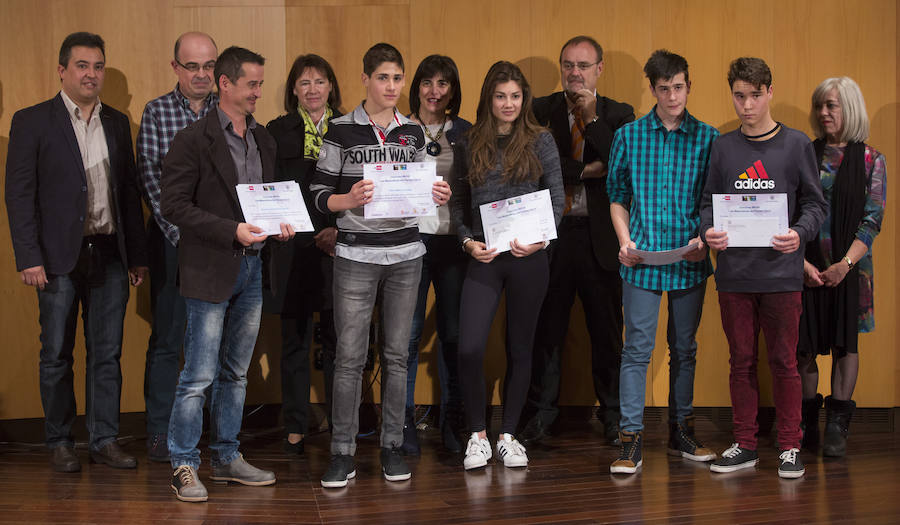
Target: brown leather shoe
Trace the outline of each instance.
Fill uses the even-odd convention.
[[[79,472],[81,468],[80,462],[74,448],[70,446],[61,446],[51,449],[50,463],[54,471],[61,472]]]
[[[92,462],[105,464],[114,468],[127,469],[136,468],[136,460],[133,456],[126,454],[117,441],[112,441],[99,450],[90,450],[90,458]]]

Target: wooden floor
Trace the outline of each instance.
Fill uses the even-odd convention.
[[[807,476],[796,481],[777,478],[777,453],[770,439],[761,440],[759,468],[732,474],[710,474],[707,465],[665,455],[665,430],[647,433],[642,471],[633,476],[609,475],[608,468],[618,449],[601,444],[599,424],[574,421],[545,445],[529,448],[529,468],[513,470],[493,462],[485,469],[464,474],[460,458],[439,452],[439,439],[435,430],[422,431],[423,455],[409,461],[414,475],[411,481],[390,484],[381,477],[375,438],[361,439],[356,477],[346,489],[323,490],[318,482],[329,460],[327,432],[308,438],[305,456],[289,460],[282,453],[277,431],[242,437],[242,451],[253,464],[275,471],[279,480],[275,486],[258,488],[208,483],[209,503],[193,504],[176,501],[169,487],[171,470],[167,464],[147,463],[142,440],[125,444],[125,449],[140,457],[137,471],[122,471],[87,463],[87,451],[79,449],[84,468],[80,474],[51,473],[43,448],[12,445],[0,447],[0,522],[24,524],[61,523],[339,523],[474,522],[511,523],[565,522],[730,523],[900,523],[900,433],[858,433],[851,436],[851,454],[841,460],[826,460],[803,452]],[[729,434],[700,423],[698,436],[720,453],[730,442]],[[205,450],[200,476],[208,477],[208,455]]]

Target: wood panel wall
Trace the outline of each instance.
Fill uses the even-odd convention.
[[[459,65],[463,88],[462,116],[472,120],[483,76],[494,60],[507,59],[520,65],[538,96],[560,89],[557,60],[561,43],[575,34],[592,34],[605,48],[605,69],[598,86],[598,92],[633,105],[640,116],[651,110],[653,101],[640,69],[652,50],[664,47],[687,57],[693,84],[688,106],[694,115],[726,132],[737,126],[725,78],[728,62],[741,55],[763,56],[774,70],[775,119],[810,133],[807,117],[811,90],[826,76],[849,75],[861,84],[872,123],[871,143],[887,155],[890,177],[900,152],[898,127],[900,14],[894,0],[807,0],[747,2],[732,0],[604,0],[600,1],[498,0],[489,2],[469,0],[170,0],[105,2],[101,0],[5,0],[0,8],[0,161],[5,165],[10,121],[14,111],[52,97],[59,89],[56,67],[57,48],[66,34],[83,29],[101,34],[107,42],[107,76],[102,101],[130,115],[135,134],[145,102],[173,88],[175,80],[169,65],[174,40],[182,31],[198,30],[210,33],[221,48],[241,44],[267,57],[266,80],[256,119],[264,123],[280,114],[286,72],[296,54],[314,52],[328,58],[337,72],[348,111],[365,96],[360,80],[362,53],[376,41],[390,41],[404,53],[409,80],[421,58],[436,52],[452,56]],[[4,210],[0,214],[0,246],[5,246],[5,256],[0,258],[0,330],[6,343],[0,347],[0,419],[41,417],[38,384],[38,333],[36,293],[18,282]],[[861,406],[900,406],[900,360],[896,358],[898,282],[892,270],[900,252],[896,239],[895,188],[889,181],[888,211],[882,233],[875,244],[877,332],[861,337],[862,364],[856,398]],[[699,339],[695,403],[699,406],[728,406],[728,353],[720,323],[714,283],[711,279]],[[144,357],[149,329],[149,286],[135,290],[128,308],[122,364],[124,378],[122,411],[142,411]],[[565,352],[562,404],[592,404],[588,341],[579,303],[575,305]],[[250,376],[248,403],[279,402],[279,319],[266,316]],[[437,399],[433,312],[429,309],[416,394],[417,402],[429,403]],[[649,373],[647,404],[666,405],[668,382],[665,336],[661,328]],[[487,372],[496,402],[504,365],[502,315],[498,315],[490,342]],[[76,390],[83,390],[84,345],[79,341],[76,351]],[[322,398],[321,375],[314,373],[314,400]],[[828,378],[829,365],[823,361],[822,378]],[[659,325],[665,327],[665,307]]]

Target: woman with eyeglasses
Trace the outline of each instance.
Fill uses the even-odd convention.
[[[493,454],[487,438],[485,417],[486,395],[484,361],[490,330],[503,291],[506,297],[507,368],[501,432],[496,445],[497,455],[506,467],[525,467],[528,461],[525,449],[513,436],[526,398],[530,380],[534,331],[549,279],[549,265],[544,242],[525,244],[513,239],[507,252],[486,246],[479,206],[549,188],[556,225],[560,222],[565,200],[558,149],[552,135],[538,124],[532,113],[532,96],[530,86],[519,68],[510,62],[499,61],[490,68],[483,83],[474,126],[455,150],[451,202],[451,226],[455,228],[462,248],[470,257],[462,291],[460,314],[459,367],[467,421],[471,435],[466,448],[464,466],[466,470],[485,466]]]
[[[419,231],[426,247],[409,345],[406,415],[404,426],[404,442],[402,448],[406,455],[418,455],[420,451],[416,430],[415,411],[415,386],[419,345],[425,318],[426,301],[429,287],[434,286],[436,327],[438,338],[438,373],[441,393],[439,423],[443,445],[447,451],[457,453],[461,451],[461,444],[458,438],[462,408],[457,371],[457,357],[460,295],[468,257],[459,249],[455,231],[450,224],[449,207],[439,207],[437,217],[422,217],[419,221]],[[471,123],[459,117],[461,91],[457,66],[449,56],[430,55],[420,63],[414,75],[409,95],[412,120],[422,125],[425,132],[427,159],[435,162],[437,175],[449,182],[454,156],[453,147],[471,127]]]
[[[284,449],[288,455],[303,454],[304,438],[309,430],[310,362],[309,353],[313,336],[313,313],[318,310],[327,413],[330,422],[330,403],[334,366],[335,336],[332,312],[332,270],[336,236],[333,217],[318,212],[309,193],[309,185],[315,170],[322,141],[332,119],[340,116],[341,97],[337,80],[331,65],[323,58],[314,54],[298,55],[291,68],[285,85],[284,106],[286,114],[270,122],[266,127],[277,143],[276,180],[294,180],[299,184],[316,233],[298,233],[291,242],[270,248],[268,262],[265,266],[271,283],[270,310],[280,310],[282,342],[281,364],[283,409],[286,437]]]

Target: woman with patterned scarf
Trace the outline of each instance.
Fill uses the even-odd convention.
[[[850,420],[856,405],[851,399],[858,375],[859,361],[857,347],[858,333],[874,331],[872,244],[881,227],[886,202],[885,157],[863,141],[868,137],[869,125],[864,100],[858,85],[848,77],[826,79],[813,92],[810,122],[817,138],[815,146],[824,196],[830,205],[830,210],[816,238],[807,245],[804,264],[805,282],[798,348],[798,366],[802,383],[802,409],[803,447],[814,450],[818,447],[818,414],[823,398],[817,392],[818,379],[817,354],[832,354],[831,395],[825,398],[826,422],[823,455],[837,457],[845,455]]]
[[[332,269],[336,235],[333,216],[321,214],[313,204],[309,189],[324,136],[332,119],[340,116],[340,91],[333,69],[325,59],[315,54],[297,56],[289,73],[285,87],[284,106],[287,113],[269,123],[266,127],[277,142],[276,180],[295,180],[300,186],[315,229],[314,233],[298,234],[290,243],[279,243],[268,251],[264,272],[268,270],[269,291],[266,295],[267,311],[280,314],[282,323],[282,350],[281,363],[283,410],[286,438],[284,449],[288,455],[303,454],[304,437],[309,431],[310,351],[313,329],[313,312],[319,312],[327,413],[330,421],[330,398],[334,364],[335,335],[332,313]]]

